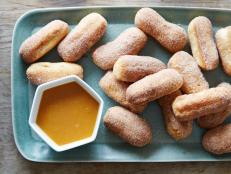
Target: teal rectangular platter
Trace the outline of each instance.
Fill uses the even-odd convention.
[[[31,105],[36,87],[27,80],[25,73],[28,65],[23,62],[18,52],[22,42],[33,33],[49,22],[56,19],[60,19],[68,23],[72,28],[87,14],[93,12],[97,12],[104,16],[108,22],[108,26],[107,31],[102,40],[95,45],[78,63],[82,65],[84,69],[84,80],[99,93],[105,102],[104,109],[104,113],[108,108],[117,104],[105,95],[98,85],[99,79],[103,76],[105,72],[101,70],[93,63],[91,55],[93,50],[100,45],[112,40],[125,29],[134,25],[134,17],[137,11],[140,7],[73,7],[69,8],[60,8],[38,9],[27,12],[19,18],[15,25],[12,42],[11,73],[12,119],[15,142],[19,151],[23,157],[29,160],[37,162],[166,162],[189,161],[231,161],[231,154],[218,156],[212,155],[203,150],[201,144],[201,140],[204,130],[200,129],[194,122],[193,132],[191,136],[186,139],[176,142],[166,132],[160,108],[156,102],[151,102],[142,114],[144,118],[148,120],[153,130],[153,142],[145,147],[141,148],[136,148],[127,144],[111,133],[106,129],[101,121],[100,128],[96,139],[93,143],[63,152],[55,152],[32,131],[29,126],[28,121]],[[169,21],[176,23],[182,26],[186,29],[190,20],[199,15],[207,16],[213,22],[214,31],[222,27],[231,25],[231,11],[226,9],[210,9],[194,8],[172,7],[151,7],[162,15]],[[149,38],[148,42],[144,49],[140,52],[140,55],[146,55],[155,57],[167,63],[171,55],[153,39]],[[203,72],[211,87],[215,86],[221,82],[225,81],[231,83],[231,78],[225,75],[220,65],[215,71]],[[62,61],[55,48],[38,61],[49,61],[53,62]],[[190,53],[189,45],[184,49]],[[225,121],[230,122],[231,118]]]

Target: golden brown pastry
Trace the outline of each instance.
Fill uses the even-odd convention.
[[[227,125],[222,125],[213,129],[207,131],[204,135],[202,140],[202,144],[205,150],[211,153],[219,155],[231,152],[231,124],[225,124]]]
[[[107,43],[106,44],[99,47],[94,51],[92,56],[93,58],[94,63],[101,68],[101,69],[106,70],[112,69],[114,64],[120,56],[125,55],[135,55],[139,53],[142,48],[143,48],[147,41],[147,36],[139,29],[135,27],[131,27],[122,32],[119,36],[112,41]]]
[[[146,56],[125,55],[119,58],[114,65],[113,70],[113,72],[115,76],[118,80],[129,82],[134,82],[150,74],[156,73],[157,72],[161,70],[166,68],[166,65],[161,61],[155,58],[147,56]]]
[[[138,81],[132,84],[127,88],[126,95],[127,100],[131,103],[137,104],[146,103],[157,99],[164,96],[172,93],[177,90],[181,87],[183,83],[183,79],[182,77],[176,70],[172,69],[165,69],[153,74],[149,75]]]
[[[231,114],[231,101],[228,106],[223,111],[216,113],[203,116],[199,118],[198,119],[197,121],[200,127],[208,129],[210,129],[218,126],[224,122],[226,118],[230,116]],[[230,92],[230,96],[231,94],[231,85],[228,83],[222,83],[219,85],[217,86],[221,86],[229,88]]]
[[[194,18],[189,24],[188,29],[188,33],[192,51],[193,55],[193,56],[197,61],[198,64],[202,69],[207,70],[211,70],[215,69],[218,65],[219,61],[219,58],[217,50],[216,45],[213,38],[213,30],[212,25],[209,19],[203,16],[201,16]]]
[[[209,84],[208,83],[205,79],[195,59],[190,55],[186,52],[182,51],[178,51],[180,52],[175,53],[170,59],[168,63],[168,68],[172,68],[176,70],[183,76],[184,82],[181,88],[182,91],[187,94],[199,92],[201,91],[209,88]]]
[[[21,55],[23,60],[27,63],[31,63],[34,62],[40,58],[53,48],[68,34],[69,30],[68,24],[60,20],[54,20],[46,25],[34,34],[25,40],[22,44],[19,50],[20,55]]]
[[[102,89],[107,95],[108,96],[123,106],[127,108],[133,112],[138,113],[143,112],[143,111],[147,105],[148,104],[135,105],[137,104],[132,104],[126,100],[126,91],[129,85],[129,83],[118,81],[115,77],[112,71],[108,71],[101,79],[99,83],[99,85]]]
[[[89,14],[83,18],[81,20],[79,23],[67,36],[58,46],[58,51],[59,55],[63,58],[64,61],[69,62],[73,62],[79,60],[93,45],[101,39],[104,34],[106,30],[107,24],[107,22],[104,17],[97,13],[91,13]]]
[[[218,30],[215,36],[216,40],[217,47],[219,52],[223,67],[224,70],[227,74],[231,76],[231,26],[228,26],[228,27]]]
[[[128,143],[134,146],[138,147],[142,147],[146,145],[151,143],[152,139],[152,131],[150,125],[143,119],[137,115],[121,107],[117,106],[108,109],[104,117],[104,124],[108,129]]]
[[[231,96],[229,90],[225,87],[215,87],[217,88],[212,88],[196,93],[192,94],[188,94],[182,95],[176,98],[172,105],[174,113],[177,119],[181,121],[186,121],[191,120],[195,118],[198,118],[207,114],[210,114],[220,112],[224,110],[229,104],[231,100]]]
[[[150,35],[154,38],[164,47],[169,51],[173,53],[182,50],[185,46],[187,42],[187,35],[184,29],[181,27],[175,24],[171,23],[167,21],[159,14],[154,10],[150,8],[142,8],[136,13],[135,20],[135,25],[139,28],[146,33]]]
[[[192,132],[192,127],[193,121],[189,121],[181,122],[176,118],[172,110],[172,104],[176,97],[182,95],[182,94],[179,89],[176,91],[170,94],[160,98],[158,101],[160,105],[164,116],[165,124],[166,129],[169,135],[176,140],[184,139],[185,138],[189,136]]]
[[[60,62],[56,63],[46,62],[40,62],[32,64],[28,67],[28,68],[26,72],[27,78],[34,84],[39,85],[43,83],[63,77],[70,75],[75,75],[81,78],[82,80],[83,76],[83,69],[80,65],[72,63]]]

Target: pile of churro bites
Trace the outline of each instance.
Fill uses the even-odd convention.
[[[206,17],[202,16],[196,17],[190,21],[187,32],[180,26],[167,21],[157,12],[150,8],[141,8],[136,14],[134,20],[134,26],[126,29],[113,40],[100,46],[93,51],[92,58],[94,63],[101,69],[106,71],[104,76],[99,80],[99,85],[106,95],[117,102],[119,106],[108,108],[104,117],[104,125],[112,132],[133,146],[142,147],[152,142],[153,130],[147,121],[140,115],[150,102],[157,101],[161,107],[165,123],[166,130],[171,137],[176,140],[180,140],[190,136],[193,130],[193,120],[196,120],[199,126],[207,130],[202,139],[202,144],[205,150],[215,154],[231,153],[231,124],[223,125],[224,120],[231,114],[231,86],[228,82],[223,82],[217,86],[210,88],[208,83],[204,77],[202,71],[208,71],[216,69],[219,64],[219,56],[225,73],[231,76],[231,26],[218,30],[214,37],[213,29],[211,21]],[[26,63],[33,63],[27,70],[27,76],[30,81],[37,85],[62,77],[73,74],[83,78],[83,69],[80,65],[70,62],[75,62],[91,49],[93,45],[101,39],[105,33],[107,25],[106,19],[98,13],[91,13],[84,17],[74,29],[69,34],[69,27],[65,22],[58,20],[52,21],[22,43],[20,50],[21,56]],[[139,52],[144,48],[148,40],[148,36],[151,36],[169,52],[172,53],[167,65],[157,58],[151,57],[149,55],[139,56]],[[56,63],[46,62],[34,63],[57,45],[58,54],[63,58],[63,62]],[[192,54],[183,51],[186,44],[190,44],[192,52]]]

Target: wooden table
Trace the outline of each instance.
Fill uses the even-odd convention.
[[[153,173],[157,174],[160,173],[169,173],[174,174],[189,173],[193,174],[198,173],[212,174],[216,173],[225,174],[231,173],[231,163],[227,162],[210,162],[176,163],[83,163],[61,164],[46,164],[30,162],[22,158],[16,148],[13,138],[11,122],[11,114],[10,71],[10,62],[11,42],[12,32],[15,22],[19,16],[28,10],[36,8],[47,7],[74,6],[97,5],[142,5],[149,6],[147,5],[175,6],[202,7],[231,8],[231,4],[230,0],[193,0],[189,2],[189,0],[134,0],[127,2],[123,0],[98,0],[49,0],[26,0],[22,1],[18,0],[0,0],[0,174],[12,174],[16,173],[25,174],[39,174],[56,173],[60,174],[73,173],[83,174],[94,173]]]

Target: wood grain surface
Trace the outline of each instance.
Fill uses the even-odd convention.
[[[18,17],[28,10],[36,8],[53,7],[82,6],[91,5],[132,5],[155,6],[153,5],[164,6],[211,7],[222,8],[231,8],[231,0],[171,0],[133,0],[129,1],[121,0],[47,0],[26,0],[22,1],[18,0],[0,0],[0,174],[40,174],[55,173],[59,174],[74,173],[83,174],[94,173],[98,173],[102,174],[107,173],[131,173],[135,174],[138,173],[147,174],[153,173],[157,174],[162,173],[180,174],[187,173],[194,174],[198,173],[209,174],[216,174],[214,173],[226,174],[231,173],[231,162],[208,162],[174,163],[83,163],[61,164],[46,164],[30,162],[22,158],[22,157],[17,150],[13,139],[11,119],[11,107],[10,76],[11,38],[14,25]]]

